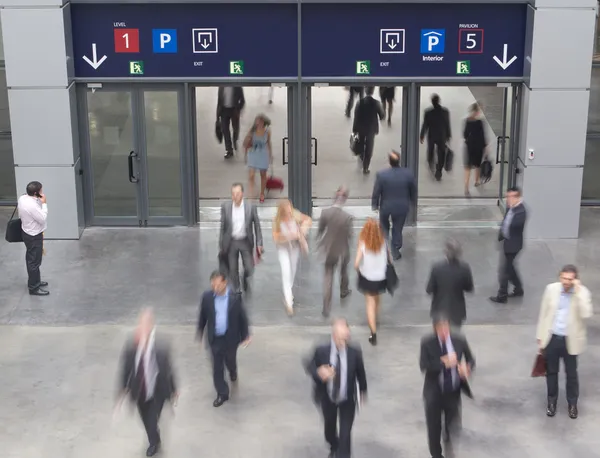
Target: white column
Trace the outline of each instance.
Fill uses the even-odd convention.
[[[591,71],[596,15],[596,0],[538,0],[529,12],[529,24],[525,66],[527,86],[524,92],[521,129],[521,136],[517,182],[523,189],[525,201],[530,211],[527,233],[528,238],[577,238],[579,231],[580,207],[588,112]]]
[[[73,77],[73,63],[70,16],[70,7],[62,0],[0,0],[2,28],[16,179],[18,195],[23,194],[27,183],[33,180],[41,181],[48,198],[49,211],[47,237],[58,239],[78,239],[83,229],[83,207],[77,122],[77,107]]]

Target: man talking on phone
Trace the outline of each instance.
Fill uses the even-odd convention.
[[[43,250],[43,234],[47,226],[47,219],[48,211],[45,194],[43,193],[42,184],[37,181],[31,181],[26,188],[26,194],[22,195],[18,200],[18,212],[22,225],[22,235],[23,241],[26,247],[26,264],[28,276],[28,287],[30,295],[39,296],[47,296],[50,292],[46,289],[48,283],[41,280],[40,267],[42,262]]]

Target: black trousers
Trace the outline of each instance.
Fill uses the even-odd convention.
[[[254,269],[254,259],[252,251],[252,247],[249,240],[247,239],[238,240],[232,239],[228,249],[228,261],[229,275],[233,291],[240,291],[239,260],[241,255],[244,271],[244,276],[246,281],[252,274]]]
[[[499,271],[499,284],[498,297],[506,298],[508,294],[508,287],[509,283],[513,284],[516,291],[523,291],[523,286],[515,266],[515,261],[518,253],[503,253],[503,259],[500,264]]]
[[[25,258],[28,276],[28,289],[33,290],[39,288],[41,281],[40,267],[42,262],[43,252],[43,233],[33,236],[27,234],[23,232],[23,239],[26,249],[26,254]]]
[[[234,146],[237,149],[240,127],[240,118],[239,111],[234,108],[229,108],[223,107],[221,110],[221,127],[225,144],[226,151],[232,153]],[[233,144],[230,126],[230,124],[233,130]]]
[[[363,134],[359,134],[358,137],[359,146],[361,154],[360,155],[363,165],[363,170],[369,170],[369,168],[373,154],[374,146],[375,134],[369,134],[365,135]]]
[[[231,349],[231,344],[229,344],[224,336],[216,336],[211,344],[211,349],[213,368],[213,381],[217,394],[222,396],[229,397],[229,387],[225,379],[224,370],[226,366],[231,378],[237,376],[237,363],[236,359],[237,355],[237,346]]]
[[[391,243],[391,248],[399,252],[403,245],[403,239],[402,232],[406,220],[407,214],[406,212],[399,212],[395,213],[383,212],[380,211],[380,224],[385,237],[389,242],[390,227],[392,232]]]
[[[158,445],[161,441],[158,424],[164,403],[163,399],[152,398],[147,401],[138,400],[138,410],[144,426],[150,445]]]
[[[547,362],[547,374],[546,376],[548,401],[554,403],[557,401],[559,388],[558,377],[560,359],[564,360],[564,364],[566,375],[566,394],[568,405],[577,405],[579,393],[579,385],[577,367],[577,355],[569,355],[566,344],[566,338],[562,336],[553,335],[550,341],[544,350],[544,354]]]
[[[345,112],[348,117],[351,115],[351,111],[354,105],[354,101],[356,96],[358,96],[359,100],[363,98],[364,94],[364,88],[362,87],[350,87],[348,91],[349,95]]]
[[[345,401],[339,404],[335,404],[326,396],[321,400],[321,405],[324,418],[324,430],[325,438],[330,446],[331,451],[335,453],[336,458],[351,458],[351,432],[355,416],[356,406],[354,401]],[[339,415],[339,435],[338,432],[338,413]]]
[[[434,140],[428,139],[427,160],[430,168],[433,172],[435,170],[435,178],[441,178],[443,169],[445,164],[446,149],[447,147],[445,142]],[[434,169],[434,151],[437,150],[437,161]]]
[[[443,456],[441,443],[442,423],[442,413],[444,416],[444,423],[446,434],[449,435],[460,428],[461,408],[461,396],[460,389],[451,393],[445,394],[441,393],[433,395],[429,398],[425,397],[425,412],[428,434],[428,441],[430,454],[434,458],[440,458]]]

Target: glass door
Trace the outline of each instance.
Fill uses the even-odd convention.
[[[519,85],[514,85],[504,88],[503,100],[502,123],[502,130],[501,135],[497,137],[496,154],[496,163],[499,169],[497,173],[500,173],[498,196],[498,202],[500,206],[504,207],[504,195],[507,189],[515,184],[516,178],[515,174],[518,170],[516,166],[518,162],[518,143],[519,125],[518,121],[519,93]]]
[[[178,225],[187,223],[184,187],[183,146],[182,111],[183,101],[183,90],[176,86],[141,87],[93,84],[80,88],[79,99],[81,112],[88,115],[79,121],[86,124],[80,132],[88,132],[82,143],[87,171],[86,182],[86,213],[87,225]]]

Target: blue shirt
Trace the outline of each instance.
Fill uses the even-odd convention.
[[[553,329],[553,334],[560,336],[567,336],[568,319],[572,295],[572,292],[566,292],[563,290],[560,296],[557,309],[554,320]]]
[[[226,334],[228,326],[228,311],[229,293],[229,289],[222,295],[214,294],[215,310],[215,336],[223,336]]]
[[[455,367],[451,369],[452,385],[454,389],[458,389],[460,385],[460,380],[457,368]],[[450,336],[448,336],[445,342],[447,353],[448,355],[455,352]],[[443,390],[444,384],[444,371],[442,371],[440,375],[440,384]],[[442,347],[442,343],[438,337],[439,344],[440,342],[440,347]],[[460,365],[460,360],[459,363]]]
[[[510,228],[514,214],[512,206],[508,211],[503,222],[501,230],[502,230],[502,234],[505,239],[510,239]]]

